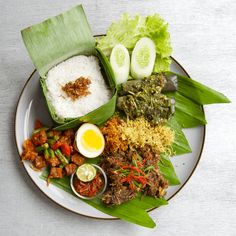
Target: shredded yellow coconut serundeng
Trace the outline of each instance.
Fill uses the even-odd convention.
[[[171,152],[171,144],[173,143],[174,139],[174,131],[173,131],[168,127],[164,125],[159,125],[153,126],[146,120],[142,117],[141,117],[134,120],[127,120],[125,123],[124,121],[120,127],[122,135],[122,139],[128,141],[129,145],[133,145],[135,147],[144,147],[145,145],[149,145],[152,147],[153,151],[155,151],[159,153],[166,152]]]

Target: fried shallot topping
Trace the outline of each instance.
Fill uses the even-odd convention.
[[[89,85],[91,84],[91,80],[87,78],[81,76],[73,82],[69,82],[62,86],[62,89],[67,95],[69,97],[73,100],[75,100],[79,98],[87,96],[91,92],[87,89],[89,89]]]

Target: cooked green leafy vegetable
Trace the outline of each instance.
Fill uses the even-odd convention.
[[[124,111],[127,117],[134,119],[142,116],[153,124],[158,124],[158,123],[167,121],[174,112],[174,101],[162,93],[162,90],[165,86],[167,79],[161,74],[153,75],[144,79],[128,81],[122,85],[119,91],[119,95],[118,99],[117,106],[120,110]]]
[[[144,37],[148,37],[154,42],[156,50],[156,58],[154,66],[154,72],[168,71],[171,62],[170,57],[172,50],[170,42],[170,38],[168,30],[168,24],[157,14],[152,15],[146,17],[139,15],[132,17],[127,14],[123,14],[120,20],[114,23],[108,28],[106,36],[97,39],[97,46],[108,56],[110,55],[112,50],[117,44],[121,44],[125,46],[130,52],[134,49],[135,45],[140,38]]]

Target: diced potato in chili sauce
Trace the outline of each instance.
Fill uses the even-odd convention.
[[[81,155],[77,153],[75,153],[75,154],[71,156],[71,162],[72,162],[79,166],[83,164],[84,164],[85,160],[85,158]]]
[[[73,147],[75,136],[75,131],[72,129],[62,131],[58,131],[50,129],[45,126],[38,120],[36,120],[35,125],[35,129],[30,139],[25,140],[23,144],[23,151],[21,155],[21,159],[29,161],[32,163],[32,167],[36,170],[40,170],[44,168],[44,167],[48,167],[50,172],[48,178],[61,178],[65,175],[70,176],[76,171],[77,167],[81,165],[85,162],[85,158],[76,151]]]
[[[49,179],[52,178],[62,178],[63,176],[63,169],[59,167],[52,167],[50,171],[50,173],[48,177]]]
[[[69,176],[73,174],[76,170],[77,169],[77,165],[73,163],[69,164],[68,163],[65,167],[65,171],[67,176]]]

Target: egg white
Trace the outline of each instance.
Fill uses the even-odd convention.
[[[94,158],[100,155],[103,151],[105,147],[105,141],[103,135],[100,130],[96,125],[88,123],[86,123],[82,125],[81,126],[76,133],[75,138],[75,144],[79,152],[84,156],[88,158]],[[81,142],[81,138],[86,130],[92,130],[94,131],[101,137],[102,141],[102,147],[98,150],[87,150],[83,145]]]

